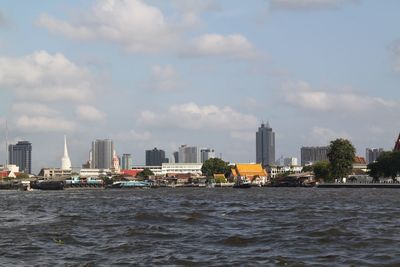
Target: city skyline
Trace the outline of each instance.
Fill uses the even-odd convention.
[[[108,138],[114,140],[118,154],[131,153],[138,164],[144,164],[143,151],[153,147],[162,147],[169,158],[182,143],[214,148],[226,161],[255,162],[255,132],[262,120],[271,122],[276,133],[276,157],[300,157],[300,146],[327,146],[330,140],[340,137],[349,138],[357,149],[357,154],[363,156],[367,147],[380,147],[390,151],[400,130],[398,119],[400,94],[398,87],[400,75],[400,35],[396,27],[400,21],[397,13],[400,3],[395,0],[380,2],[368,0],[297,1],[291,0],[220,1],[175,0],[171,1],[145,0],[117,1],[106,0],[90,1],[64,1],[34,3],[18,0],[14,1],[1,1],[0,14],[0,115],[0,163],[6,162],[5,121],[8,120],[9,144],[28,139],[34,146],[33,166],[35,170],[45,166],[58,166],[63,149],[62,136],[68,134],[68,149],[73,166],[81,166],[88,158],[88,144],[97,138]]]

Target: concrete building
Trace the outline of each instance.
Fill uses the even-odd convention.
[[[168,163],[168,158],[165,157],[165,152],[164,150],[160,150],[156,148],[152,149],[154,150],[146,150],[146,166],[161,166],[162,163]]]
[[[179,152],[177,151],[175,152],[173,152],[173,156],[174,162],[170,162],[173,163],[179,163]]]
[[[111,169],[95,169],[92,168],[88,169],[81,169],[79,173],[79,176],[83,178],[88,177],[95,177],[104,176],[108,176],[113,174]]]
[[[301,150],[301,165],[303,166],[308,164],[312,164],[319,161],[326,161],[328,160],[327,153],[328,155],[329,146],[325,146],[323,147],[302,147]]]
[[[201,163],[203,163],[207,160],[212,158],[216,158],[214,149],[206,148],[202,148],[200,151],[201,159]]]
[[[395,143],[394,151],[400,151],[400,133]]]
[[[366,163],[369,164],[375,162],[378,158],[384,151],[383,148],[367,148],[366,151],[366,155],[365,160],[366,158]]]
[[[109,169],[114,168],[114,146],[113,141],[109,139],[106,139],[102,140],[98,139],[92,142],[91,158],[90,160],[91,164],[90,167],[94,169]]]
[[[121,170],[130,170],[132,168],[133,162],[131,154],[123,154],[121,160]]]
[[[193,146],[181,145],[183,146],[179,147],[179,155],[178,159],[179,163],[201,163],[200,151],[197,146]]]
[[[264,167],[266,166],[273,165],[275,162],[275,134],[272,130],[272,129],[267,122],[266,126],[264,123],[258,128],[258,132],[256,134],[256,163],[261,163]]]
[[[136,170],[140,171],[146,168],[150,169],[154,174],[156,176],[165,176],[168,174],[189,174],[200,175],[203,173],[201,172],[202,164],[200,163],[162,163],[161,166],[134,166],[133,165],[132,170]]]
[[[26,141],[21,141],[14,145],[10,144],[8,147],[9,157],[9,163],[12,164],[16,165],[19,167],[20,171],[29,174],[33,173],[32,172],[32,145],[30,142]]]
[[[39,173],[38,176],[46,178],[62,178],[69,177],[72,175],[72,171],[71,169],[53,168],[42,168]]]
[[[294,174],[298,174],[302,172],[303,167],[302,166],[298,166],[292,165],[290,166],[272,166],[268,168],[269,173],[271,178],[273,179],[277,177],[278,175],[288,173]]]
[[[282,165],[287,166],[297,166],[298,164],[298,159],[295,157],[290,157],[288,158],[284,158],[284,162],[283,162],[284,164]]]
[[[66,136],[64,136],[64,154],[61,160],[61,169],[64,170],[72,170],[71,161],[68,154],[67,143]]]

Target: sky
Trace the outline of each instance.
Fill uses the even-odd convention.
[[[249,0],[125,0],[51,1],[0,0],[0,162],[6,162],[5,122],[9,123],[9,144],[25,139],[33,143],[33,168],[37,173],[41,167],[60,167],[63,151],[63,135],[67,135],[69,152],[73,166],[79,167],[87,161],[92,140],[110,138],[114,140],[117,154],[131,153],[135,164],[144,164],[145,150],[155,148],[164,149],[169,157],[183,144],[214,148],[223,159],[232,162],[255,162],[255,133],[262,122],[269,122],[276,134],[276,157],[299,157],[301,146],[322,146],[337,138],[348,138],[354,145],[359,155],[364,156],[366,147],[380,147],[391,150],[400,130],[400,31],[399,0]]]

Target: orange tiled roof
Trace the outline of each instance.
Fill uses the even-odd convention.
[[[354,163],[359,164],[366,164],[366,161],[364,157],[362,157],[356,156],[354,159]]]
[[[251,177],[258,176],[262,177],[263,176],[267,176],[267,174],[265,170],[262,166],[261,164],[237,164],[235,167],[236,170],[238,175],[240,176],[244,176]]]

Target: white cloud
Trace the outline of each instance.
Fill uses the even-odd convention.
[[[56,115],[58,112],[54,109],[46,105],[38,103],[26,102],[17,102],[19,103],[14,103],[12,106],[12,111],[15,112],[28,114],[32,114],[48,116]]]
[[[253,131],[232,131],[230,134],[231,138],[236,139],[241,141],[250,142],[254,142],[255,138],[255,132]]]
[[[381,98],[368,96],[360,93],[356,93],[349,90],[332,92],[313,89],[308,83],[303,81],[297,82],[287,82],[283,84],[283,98],[285,102],[295,107],[303,110],[320,111],[344,111],[359,112],[381,108],[392,108],[396,107],[396,103],[391,101],[387,101]]]
[[[393,64],[394,71],[400,73],[400,40],[398,40],[394,42],[393,43],[391,46],[392,53],[394,65]]]
[[[92,95],[90,77],[87,70],[79,67],[70,61],[63,55],[58,53],[53,55],[49,54],[45,51],[40,51],[21,58],[16,58],[0,57],[0,89],[8,89],[15,90],[18,97],[29,100],[33,99],[43,101],[55,101],[57,100],[84,101]]]
[[[219,131],[251,129],[255,128],[257,124],[257,118],[252,115],[244,114],[237,111],[228,106],[223,107],[221,108],[213,105],[203,106],[199,106],[194,103],[189,103],[185,104],[171,106],[167,111],[160,114],[156,114],[150,111],[143,111],[137,121],[139,125],[158,127],[174,127],[184,129],[196,130],[203,129],[207,131]]]
[[[185,55],[192,56],[223,56],[235,58],[252,58],[256,56],[256,52],[254,47],[251,43],[247,38],[240,34],[223,35],[217,34],[206,34],[192,40],[189,50],[185,52]]]
[[[203,21],[201,20],[200,15],[202,12],[211,11],[217,11],[221,10],[221,8],[216,1],[204,0],[174,0],[173,3],[182,14],[182,24],[186,27],[197,27],[203,25]]]
[[[346,4],[359,2],[359,0],[270,0],[270,4],[271,8],[276,9],[299,10],[305,10],[326,9],[332,9],[339,8]]]
[[[338,138],[351,139],[349,135],[345,132],[338,132],[327,128],[316,126],[312,128],[311,133],[309,140],[312,140],[313,144],[321,145],[325,145],[329,144],[330,141]]]
[[[59,117],[34,116],[21,115],[23,116],[18,117],[16,121],[16,125],[21,131],[28,132],[69,132],[73,131],[76,127],[75,123],[64,119]]]
[[[150,79],[147,85],[150,89],[158,91],[166,91],[164,92],[176,91],[182,88],[183,84],[183,82],[180,77],[178,73],[172,65],[168,65],[164,66],[153,66],[152,71]]]
[[[78,117],[78,119],[88,121],[100,121],[104,120],[106,116],[104,113],[100,111],[96,108],[92,106],[88,105],[81,105],[76,108],[76,113]]]
[[[147,141],[151,139],[152,135],[148,132],[147,131],[143,132],[138,132],[134,130],[131,130],[127,132],[123,132],[115,135],[115,139],[117,140],[124,141]]]
[[[141,0],[100,0],[79,20],[71,23],[54,18],[44,14],[37,21],[38,25],[43,26],[53,33],[65,35],[67,37],[82,40],[97,39],[101,39],[120,44],[129,51],[134,52],[156,52],[163,49],[171,44],[176,37],[174,32],[159,8],[147,4]]]

